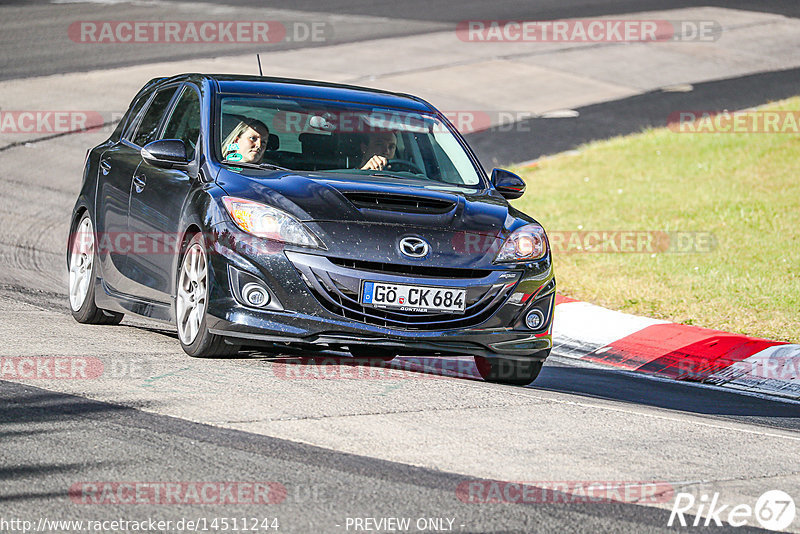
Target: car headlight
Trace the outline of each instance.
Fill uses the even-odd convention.
[[[301,222],[282,210],[250,200],[226,196],[221,199],[228,213],[239,228],[252,235],[291,244],[319,248],[325,248],[320,240],[307,228]]]
[[[529,224],[514,231],[505,241],[495,259],[495,262],[513,262],[537,260],[545,256],[548,250],[548,244],[546,235],[544,230],[541,226],[534,224]]]

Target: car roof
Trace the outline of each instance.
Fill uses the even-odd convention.
[[[184,74],[161,80],[164,82],[190,79],[196,81],[207,79],[216,82],[219,93],[234,94],[265,94],[360,103],[425,112],[436,112],[434,107],[422,99],[411,95],[357,86],[310,80],[262,76],[219,74]]]

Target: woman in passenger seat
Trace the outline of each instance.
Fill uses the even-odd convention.
[[[269,136],[269,129],[264,123],[256,119],[250,118],[243,118],[225,139],[222,145],[222,155],[224,160],[232,162],[259,163],[265,152]]]

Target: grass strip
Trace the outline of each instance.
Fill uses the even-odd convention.
[[[551,237],[559,293],[624,312],[783,341],[800,342],[800,135],[788,133],[678,133],[665,127],[583,145],[579,149],[545,159],[532,166],[514,169],[527,181],[527,194],[512,204],[536,217]],[[800,96],[758,109],[800,111]]]

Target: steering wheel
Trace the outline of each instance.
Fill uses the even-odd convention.
[[[401,171],[405,170],[412,173],[416,174],[420,174],[424,175],[425,173],[421,168],[414,163],[408,160],[400,159],[389,159],[385,168],[386,170],[395,171]]]

